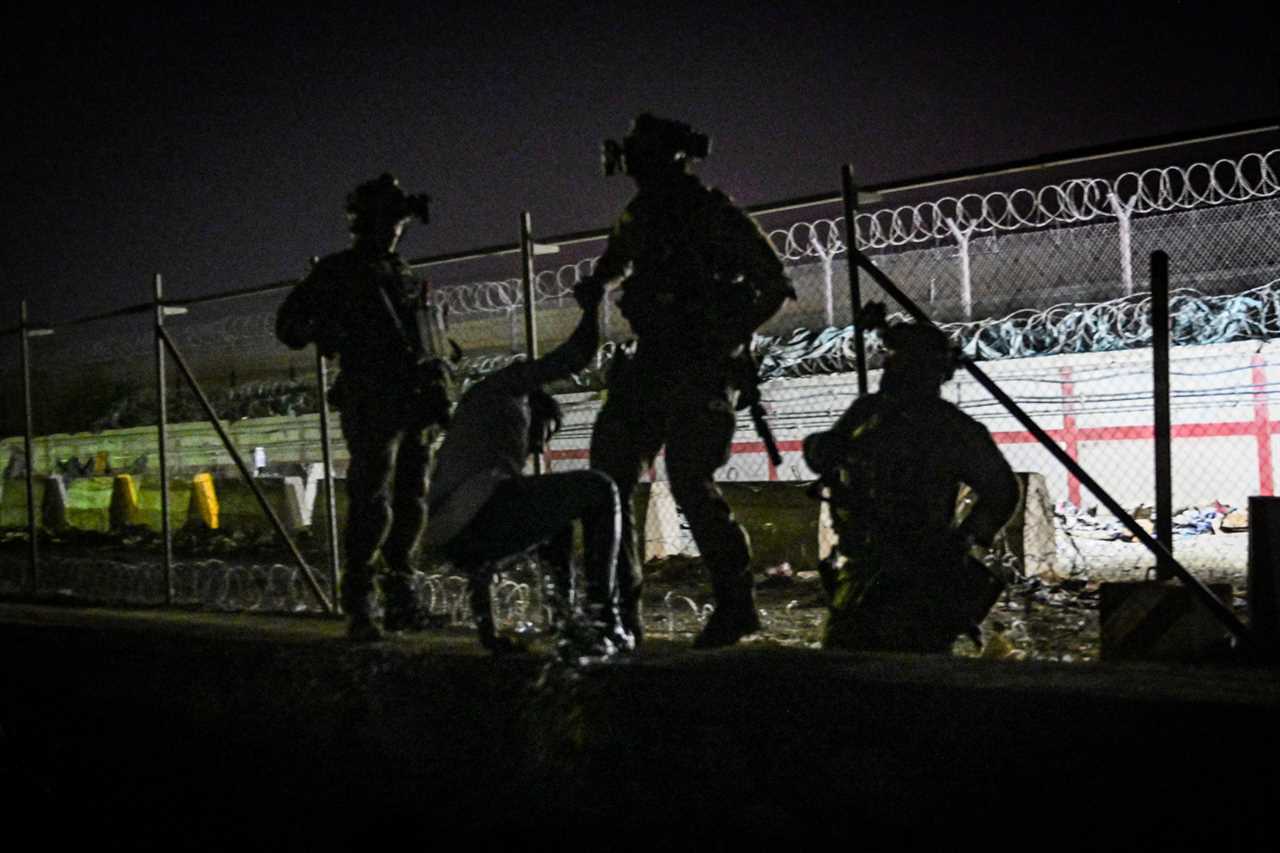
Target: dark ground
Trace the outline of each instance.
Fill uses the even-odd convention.
[[[665,638],[658,620],[641,655],[576,677],[546,668],[544,656],[491,659],[459,628],[358,647],[343,640],[341,622],[327,618],[40,606],[0,603],[0,720],[6,735],[1,760],[7,821],[34,824],[47,844],[67,839],[100,847],[377,849],[407,839],[416,846],[654,850],[731,841],[779,849],[806,849],[816,842],[887,849],[958,846],[1094,849],[1263,849],[1274,846],[1278,777],[1273,739],[1280,689],[1274,670],[1257,667],[1019,661],[824,652],[765,640],[706,654]]]
[[[1086,576],[1048,577],[1023,580],[1010,586],[983,625],[987,656],[1072,663],[1096,661],[1100,655],[1100,637],[1098,613],[1100,581]],[[765,629],[750,642],[817,648],[827,605],[816,572],[785,566],[757,569],[757,597]],[[140,530],[136,537],[87,533],[42,544],[42,577],[57,588],[84,581],[95,573],[58,571],[59,566],[105,565],[149,569],[155,582],[149,592],[153,601],[161,600],[159,538],[152,532]],[[701,626],[697,616],[712,601],[705,571],[697,558],[675,557],[646,565],[646,621],[650,635],[689,642]],[[216,535],[200,537],[184,531],[176,545],[178,563],[188,566],[215,559],[229,566],[293,565],[291,558],[265,530],[247,538]],[[16,592],[24,572],[28,553],[23,533],[9,533],[0,537],[0,595]],[[62,589],[46,596],[73,603],[137,604],[125,590],[113,596],[109,582],[93,590]],[[303,539],[302,548],[323,584],[326,556],[319,542]],[[1233,607],[1243,620],[1246,609],[1245,589],[1237,582]],[[980,651],[966,639],[955,644],[955,655],[974,657]],[[240,609],[241,602],[204,602],[211,609]],[[189,582],[176,582],[180,594],[191,590]],[[256,605],[271,609],[269,601]]]

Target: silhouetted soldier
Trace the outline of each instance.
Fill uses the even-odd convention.
[[[940,396],[941,386],[954,374],[955,354],[942,330],[914,323],[883,326],[883,306],[874,303],[865,309],[869,327],[879,318],[888,352],[879,392],[857,399],[829,431],[807,436],[804,447],[806,461],[827,483],[842,565],[829,563],[830,616],[824,634],[825,647],[946,653],[959,634],[974,632],[1003,585],[969,552],[987,547],[1014,511],[1019,498],[1019,482],[986,428]],[[957,499],[962,482],[975,491],[977,498],[967,515],[957,520]]]
[[[546,355],[531,362],[514,362],[470,388],[459,402],[446,437],[438,452],[430,489],[430,523],[426,538],[428,545],[464,570],[471,580],[473,610],[483,645],[497,652],[511,649],[511,644],[496,635],[488,597],[493,563],[537,546],[556,571],[556,581],[566,605],[572,600],[573,521],[581,520],[584,531],[584,571],[589,625],[586,631],[564,610],[562,639],[574,655],[606,656],[635,647],[633,639],[620,623],[614,571],[618,548],[620,506],[617,491],[609,477],[599,471],[583,470],[527,476],[522,473],[530,454],[539,452],[560,424],[560,406],[542,387],[585,369],[598,347],[598,306],[603,297],[602,284],[574,289],[584,314],[568,340]]]
[[[608,395],[592,433],[591,464],[615,480],[622,500],[622,541],[617,569],[625,625],[639,639],[642,568],[635,537],[631,497],[641,472],[664,445],[671,488],[710,573],[717,608],[694,644],[701,648],[727,645],[760,628],[753,597],[749,541],[713,480],[714,471],[728,461],[740,392],[755,392],[749,345],[753,332],[795,294],[767,237],[722,192],[705,186],[688,170],[692,161],[708,154],[709,140],[683,124],[641,114],[623,143],[605,142],[606,175],[622,169],[639,187],[615,228],[588,282],[609,282],[624,276],[619,306],[638,338],[634,358],[617,357],[609,375]]]
[[[418,282],[395,250],[406,223],[414,217],[427,221],[427,196],[406,196],[393,176],[386,174],[350,192],[346,204],[353,247],[321,259],[303,282],[291,292],[279,310],[276,328],[278,339],[295,350],[314,342],[326,357],[339,356],[341,371],[328,399],[338,409],[350,459],[347,477],[349,504],[345,535],[346,561],[341,586],[341,603],[349,618],[349,637],[375,640],[382,632],[377,622],[376,559],[380,551],[387,569],[380,582],[385,601],[383,627],[391,631],[421,628],[425,615],[419,610],[412,582],[411,556],[424,526],[430,447],[436,430],[447,423],[450,407],[447,368],[440,358],[443,330],[440,315],[427,304],[424,284]]]

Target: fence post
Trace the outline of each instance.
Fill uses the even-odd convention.
[[[1173,554],[1172,517],[1171,426],[1169,362],[1170,358],[1169,309],[1169,257],[1164,251],[1155,251],[1150,255],[1151,312],[1153,358],[1154,435],[1156,539],[1169,553]],[[1163,555],[1157,555],[1156,580],[1171,580],[1174,575]]]
[[[30,336],[28,304],[24,298],[20,304],[20,353],[23,389],[25,476],[25,484],[27,507],[28,548],[29,566],[27,588],[28,594],[35,595],[38,584],[38,558],[37,523],[34,493],[34,483],[33,410],[29,336]]]
[[[297,546],[293,541],[276,513],[272,508],[239,451],[219,419],[217,414],[176,345],[165,329],[159,328],[158,333],[184,378],[203,409],[209,422],[214,428],[245,482],[253,493],[265,515],[289,550],[303,577],[326,611],[335,612],[336,604],[326,595]]]
[[[855,357],[859,397],[866,396],[868,389],[864,331],[862,321],[862,305],[860,287],[860,271],[856,259],[858,253],[857,246],[856,216],[858,201],[858,194],[852,166],[846,163],[842,168],[842,194],[847,246],[846,253],[848,266],[852,321],[854,328]]]
[[[520,230],[522,270],[526,350],[527,358],[530,363],[538,357],[536,318],[534,302],[534,275],[533,262],[534,254],[533,239],[531,235],[531,216],[529,210],[521,213]],[[542,453],[534,454],[533,465],[535,474],[541,474],[543,469]]]
[[[1137,201],[1137,195],[1127,203],[1121,202],[1116,193],[1112,191],[1108,196],[1113,213],[1117,219],[1119,231],[1119,249],[1121,265],[1122,285],[1125,297],[1133,294],[1134,286],[1132,263],[1131,236],[1131,216]]]
[[[327,396],[328,379],[326,361],[320,347],[315,345],[315,358],[321,445],[321,458],[325,491],[324,520],[328,541],[327,556],[333,602],[333,613],[342,614],[341,599],[339,593],[340,561],[335,486],[332,452],[332,441],[330,425],[330,411]],[[320,262],[319,256],[311,256],[309,264],[311,270]]]
[[[962,230],[956,220],[948,219],[946,221],[949,229],[957,241],[957,246],[961,263],[960,277],[961,291],[961,306],[965,321],[972,321],[972,297],[971,262],[969,249],[971,235],[977,227],[976,223]]]
[[[327,398],[327,367],[324,356],[317,344],[315,351],[323,474],[325,489],[324,521],[328,537],[328,554],[329,572],[335,612],[341,614],[341,598],[338,594],[340,565],[335,487],[333,471],[331,438],[329,418],[330,414]]]
[[[173,560],[168,462],[167,457],[167,399],[165,351],[160,330],[164,327],[165,308],[163,304],[163,284],[161,274],[155,273],[153,281],[154,316],[154,357],[156,374],[158,451],[160,479],[162,543],[162,560],[165,588],[164,604],[169,605],[173,604]]]
[[[833,278],[833,263],[834,249],[822,246],[815,229],[812,238],[811,244],[821,260],[823,270],[824,300],[824,325],[829,328],[835,326],[834,307]]]
[[[612,318],[612,300],[606,296],[601,302],[601,341],[606,342],[610,340],[610,333]],[[590,264],[588,270],[588,274],[594,271],[594,264]],[[578,275],[578,280],[582,280],[580,271]]]

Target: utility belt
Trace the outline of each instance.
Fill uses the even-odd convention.
[[[747,410],[773,466],[782,466],[783,460],[767,418],[759,390],[758,368],[746,344],[739,344],[734,351],[726,352],[671,343],[652,337],[641,337],[635,355],[629,355],[620,349],[616,350],[605,379],[611,393],[626,394],[641,399],[660,395],[674,383],[691,382],[705,387],[713,384],[731,392],[730,399],[736,398],[735,410]]]

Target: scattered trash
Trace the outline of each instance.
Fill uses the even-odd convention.
[[[1109,516],[1100,516],[1096,506],[1083,510],[1066,501],[1061,501],[1055,506],[1054,513],[1060,529],[1069,536],[1085,539],[1131,541],[1135,539],[1134,534],[1118,520]],[[1217,533],[1226,529],[1226,519],[1232,518],[1232,530],[1247,530],[1247,514],[1216,500],[1209,505],[1180,509],[1172,518],[1173,533],[1181,538]],[[1131,513],[1141,526],[1150,533],[1154,533],[1156,520],[1155,508],[1140,503]]]
[[[1249,521],[1247,509],[1234,509],[1226,513],[1222,521],[1220,528],[1223,533],[1246,532],[1249,528]]]

